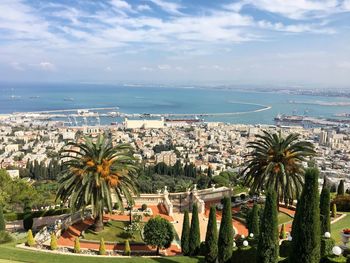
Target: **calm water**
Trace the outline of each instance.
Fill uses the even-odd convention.
[[[70,109],[105,107],[113,107],[118,106],[120,112],[129,113],[198,113],[250,112],[233,116],[216,117],[204,118],[209,121],[221,121],[233,123],[247,123],[251,124],[262,123],[272,124],[276,114],[295,114],[324,117],[332,117],[337,113],[350,112],[350,106],[323,106],[311,104],[294,104],[289,101],[301,101],[305,102],[316,101],[328,102],[333,101],[350,101],[345,98],[334,98],[270,93],[246,92],[231,90],[221,90],[194,88],[136,87],[110,86],[106,85],[60,84],[0,84],[0,113],[6,113],[32,111]],[[118,119],[103,118],[100,123],[109,123]],[[268,110],[257,112],[251,112],[265,107],[272,106]]]

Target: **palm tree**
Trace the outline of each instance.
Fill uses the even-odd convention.
[[[248,148],[252,150],[248,155],[248,160],[245,168],[242,173],[244,176],[245,184],[250,187],[252,192],[258,192],[265,189],[273,188],[277,193],[279,201],[283,201],[287,204],[291,201],[299,197],[303,185],[304,169],[303,162],[307,161],[308,157],[315,155],[314,147],[312,143],[299,140],[299,134],[293,133],[284,138],[281,134],[281,132],[272,134],[264,130],[262,135],[257,135],[257,140],[248,143]]]
[[[123,207],[122,200],[123,196],[129,203],[133,202],[132,195],[137,193],[135,182],[135,178],[137,170],[134,157],[132,155],[132,149],[130,145],[126,144],[120,144],[114,147],[110,139],[106,139],[102,134],[94,141],[90,138],[84,137],[83,143],[68,143],[61,153],[61,157],[63,166],[62,176],[59,181],[59,187],[56,198],[68,203],[70,207],[76,210],[84,209],[91,204],[92,214],[95,219],[94,227],[97,232],[103,230],[103,217],[105,206],[109,212],[112,211],[112,194],[114,191],[119,207]]]

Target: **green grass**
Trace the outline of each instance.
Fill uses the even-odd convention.
[[[121,258],[114,258],[77,256],[70,255],[54,254],[42,252],[30,251],[18,248],[15,247],[15,243],[7,243],[9,244],[0,245],[0,263],[15,262],[15,263],[19,262],[46,263],[48,262],[53,263],[60,263],[64,262],[77,263],[106,263],[110,262],[131,263],[157,263],[155,262],[164,263],[195,263],[204,262],[204,259],[201,257],[186,257],[182,256],[170,257],[148,258],[141,257]],[[1,260],[8,260],[2,262]]]
[[[345,228],[350,228],[350,213],[346,213],[346,217],[342,219],[331,225],[331,230],[332,238],[335,239],[335,240],[337,244],[341,244],[341,236],[340,232]]]
[[[284,224],[292,221],[293,219],[292,217],[284,213],[280,212],[278,214],[278,223],[280,224]]]
[[[128,239],[132,242],[143,242],[141,235],[139,231],[134,234],[134,239],[132,239],[124,229],[124,227],[128,226],[129,222],[117,221],[111,221],[104,225],[104,230],[98,233],[95,232],[91,230],[86,230],[84,235],[83,238],[87,240],[92,240],[99,241],[103,237],[105,241],[112,242],[124,243],[126,239]]]

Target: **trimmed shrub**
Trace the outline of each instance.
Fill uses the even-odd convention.
[[[57,250],[58,247],[57,242],[57,237],[55,233],[53,233],[51,234],[50,249],[53,250]]]
[[[336,204],[336,209],[337,207],[338,211],[345,212],[350,212],[350,195],[340,195],[333,199],[331,203],[332,205]]]
[[[286,227],[284,223],[281,225],[281,228],[279,236],[280,239],[286,239],[287,237],[286,231]]]
[[[259,211],[260,208],[258,204],[254,204],[251,214],[251,226],[249,230],[249,233],[253,233],[255,237],[258,237],[260,233],[260,230],[259,223],[260,225],[259,218],[260,220]]]
[[[130,256],[131,254],[131,250],[129,242],[129,240],[125,240],[124,253],[125,256]]]
[[[143,211],[145,211],[147,208],[147,204],[142,204],[141,209]]]
[[[321,261],[319,262],[324,263],[346,263],[350,260],[346,261],[348,260],[343,256],[339,256],[331,255],[333,256],[328,256],[324,258],[323,257]]]
[[[1,204],[0,206],[0,231],[2,231],[6,230],[6,224],[4,218],[3,209]]]
[[[189,237],[190,231],[189,218],[189,214],[187,210],[184,213],[184,217],[182,229],[181,242],[181,248],[183,255],[189,255]]]
[[[276,192],[272,189],[267,191],[265,205],[261,221],[261,231],[259,239],[258,247],[257,252],[257,263],[276,263],[278,260],[279,246],[278,241],[279,243],[278,235],[277,200],[277,196]]]
[[[34,247],[36,244],[36,243],[33,236],[32,231],[30,228],[27,233],[27,240],[26,245],[30,247]]]
[[[334,217],[335,218],[337,214],[337,204],[335,203],[333,203],[332,208],[332,217]]]
[[[80,253],[81,251],[80,245],[80,241],[78,237],[76,237],[74,241],[74,253]]]
[[[2,244],[10,242],[14,239],[12,237],[7,231],[1,230],[0,233],[0,244]]]
[[[328,188],[323,188],[321,192],[320,199],[320,210],[321,230],[321,235],[322,235],[326,232],[330,232],[331,228],[330,227],[330,192]]]
[[[233,251],[231,261],[233,263],[256,263],[257,261],[256,257],[257,253],[256,248],[252,247],[248,245],[247,247],[242,246],[237,249]]]
[[[234,231],[233,233],[232,218],[231,203],[231,199],[225,196],[224,201],[224,206],[222,214],[222,218],[220,226],[218,241],[218,259],[219,263],[223,263],[227,262],[231,259],[232,255],[233,241],[233,237]]]
[[[216,210],[215,206],[210,207],[209,219],[206,233],[205,244],[205,258],[206,262],[211,263],[212,263],[216,262],[218,254],[218,236],[217,227],[216,214]]]
[[[38,211],[33,211],[31,212],[32,218],[34,218],[50,216],[58,215],[67,214],[71,212],[71,209],[67,208],[61,208],[59,209],[54,209]],[[23,213],[5,213],[4,216],[5,220],[8,221],[23,220],[24,216],[25,213],[21,212]]]
[[[189,254],[192,256],[198,255],[200,246],[200,230],[198,212],[198,208],[197,204],[193,204],[192,215],[190,231],[189,238]]]
[[[280,257],[288,257],[290,253],[291,245],[291,241],[285,240],[283,240],[279,248],[279,251]]]
[[[337,195],[345,195],[345,193],[344,180],[340,180],[340,182],[337,189]]]
[[[33,218],[30,205],[29,202],[26,202],[25,207],[23,213],[23,226],[26,231],[29,231],[27,230],[32,229],[33,223]]]
[[[335,245],[335,243],[334,239],[330,238],[325,238],[324,236],[321,240],[321,258],[332,255],[332,249]]]
[[[106,250],[104,238],[101,238],[100,240],[99,251],[99,255],[106,255]]]
[[[314,168],[310,169],[307,169],[305,173],[305,182],[300,199],[298,200],[296,213],[294,219],[292,229],[292,246],[289,258],[290,262],[295,263],[319,263],[320,259],[320,217],[319,200],[318,179],[319,171]]]

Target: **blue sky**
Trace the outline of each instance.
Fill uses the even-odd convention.
[[[305,86],[350,87],[350,0],[223,0],[106,0],[102,1],[84,0],[0,0],[0,81],[47,81],[108,83],[129,82],[176,83],[181,84],[194,83],[250,85]]]

